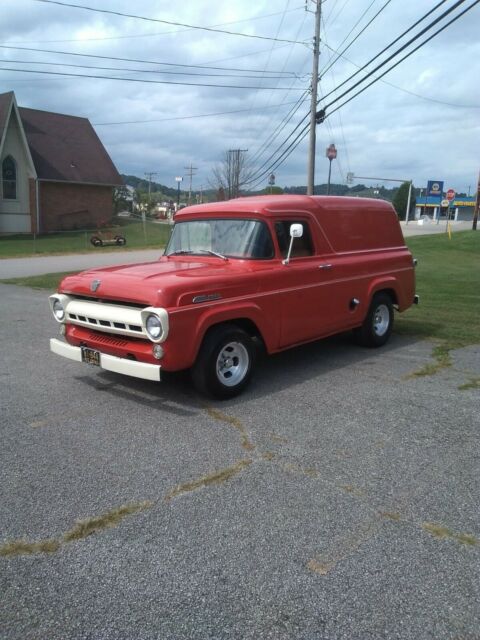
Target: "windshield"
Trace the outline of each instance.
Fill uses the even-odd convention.
[[[245,258],[258,259],[272,258],[274,254],[272,239],[267,225],[259,221],[248,219],[206,219],[200,220],[181,222],[175,224],[171,237],[165,252],[166,255],[187,253],[196,254],[207,253],[221,257]]]

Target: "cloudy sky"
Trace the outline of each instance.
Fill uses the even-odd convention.
[[[0,0],[0,92],[13,90],[20,106],[89,117],[120,172],[140,176],[154,171],[158,182],[175,187],[175,176],[187,176],[188,166],[194,166],[193,189],[210,186],[213,168],[228,149],[246,149],[256,172],[259,189],[265,185],[273,164],[303,129],[309,106],[314,15],[301,0],[233,0],[229,2],[145,0],[72,0],[70,6],[39,0]],[[326,182],[328,170],[325,147],[333,141],[338,149],[338,160],[332,163],[332,182],[346,183],[347,172],[369,177],[411,179],[421,188],[428,179],[445,180],[445,186],[474,193],[480,162],[480,4],[467,0],[377,72],[377,76],[471,4],[477,5],[355,99],[333,112],[368,82],[341,98],[341,94],[456,3],[450,0],[323,0],[319,89],[330,116],[317,129],[316,184]],[[273,171],[279,186],[306,185],[307,137]],[[439,8],[354,78],[348,78],[438,4]],[[72,3],[104,11],[74,8]]]

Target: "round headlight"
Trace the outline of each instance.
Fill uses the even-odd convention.
[[[147,333],[151,339],[156,340],[162,336],[163,330],[161,322],[158,316],[152,314],[147,317],[146,322],[146,329]]]
[[[63,306],[59,299],[56,299],[53,304],[53,312],[55,316],[58,321],[63,321],[63,320],[65,316],[65,311]]]

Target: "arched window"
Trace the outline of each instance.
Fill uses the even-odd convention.
[[[3,199],[17,199],[17,172],[16,163],[12,156],[8,155],[2,162],[2,185]]]

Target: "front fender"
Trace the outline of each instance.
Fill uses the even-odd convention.
[[[280,323],[273,320],[266,319],[265,313],[257,304],[252,302],[246,303],[242,302],[229,305],[228,308],[215,307],[211,307],[205,310],[197,323],[194,343],[197,347],[194,359],[196,359],[200,346],[207,332],[211,327],[221,323],[232,322],[239,319],[251,321],[256,327],[265,344],[267,351],[271,351],[274,345],[278,339],[278,335]]]

